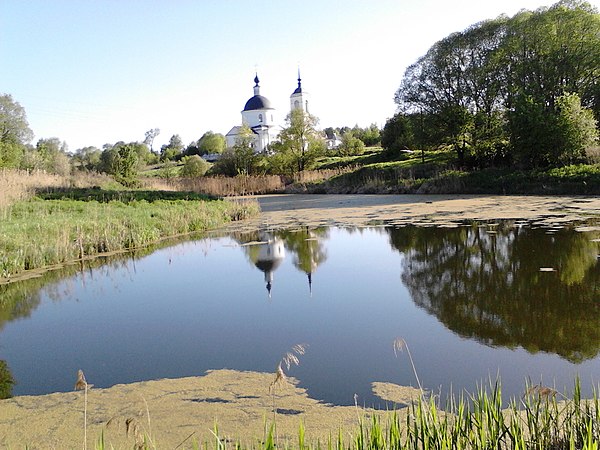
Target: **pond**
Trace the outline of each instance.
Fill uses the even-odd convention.
[[[151,379],[201,375],[207,370],[224,368],[271,372],[295,344],[306,344],[306,353],[299,356],[299,365],[283,369],[316,399],[342,405],[353,405],[355,393],[360,404],[386,407],[371,391],[371,382],[380,381],[417,386],[407,350],[394,355],[393,342],[402,338],[407,345],[423,388],[439,393],[474,391],[478,385],[500,377],[505,397],[522,395],[526,380],[570,390],[578,375],[587,394],[600,377],[600,233],[594,228],[536,228],[524,223],[503,222],[450,228],[436,227],[304,228],[280,231],[268,230],[198,239],[143,254],[98,261],[85,268],[72,267],[65,273],[51,272],[43,278],[0,286],[0,358],[17,382],[13,388],[14,395],[39,394],[72,390],[78,368],[84,369],[88,381],[98,387]]]

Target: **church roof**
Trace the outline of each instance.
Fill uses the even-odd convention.
[[[243,111],[257,110],[262,109],[273,109],[270,101],[265,97],[261,95],[255,95],[249,99],[246,103]]]

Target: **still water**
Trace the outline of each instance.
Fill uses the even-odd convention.
[[[423,387],[438,392],[473,390],[479,384],[500,375],[505,397],[522,395],[526,379],[569,390],[578,375],[587,393],[600,381],[600,232],[581,229],[542,229],[509,222],[452,228],[428,227],[326,228],[260,232],[199,239],[133,257],[112,260],[66,274],[50,273],[44,278],[0,287],[0,356],[18,383],[13,388],[14,395],[37,394],[72,390],[78,368],[84,370],[88,381],[98,387],[158,378],[202,375],[206,370],[223,368],[272,372],[283,355],[295,344],[307,344],[307,352],[289,372],[314,399],[349,406],[357,393],[359,404],[383,405],[371,392],[372,381],[417,385],[406,353],[394,357],[393,342],[399,337],[407,342]]]

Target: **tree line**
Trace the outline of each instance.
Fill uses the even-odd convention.
[[[427,53],[407,68],[395,96],[398,113],[386,123],[382,135],[382,145],[392,152],[414,147],[429,148],[448,146],[454,150],[460,166],[516,165],[523,168],[553,167],[586,161],[586,152],[598,144],[598,121],[600,117],[600,14],[589,3],[578,0],[562,0],[552,6],[530,11],[523,10],[512,17],[504,16],[474,24],[462,32],[453,33],[432,46]]]
[[[185,147],[180,136],[175,134],[160,149],[154,150],[154,142],[161,130],[157,128],[149,129],[142,141],[107,143],[100,148],[87,146],[69,153],[66,143],[57,138],[40,138],[34,147],[30,144],[33,134],[28,124],[24,108],[9,95],[0,95],[0,168],[17,168],[25,170],[41,170],[62,175],[68,175],[72,169],[108,173],[123,185],[132,186],[136,184],[139,171],[148,166],[161,165],[161,175],[167,178],[178,176],[203,176],[210,170],[210,174],[234,176],[240,174],[280,174],[289,175],[313,168],[317,158],[324,155],[355,155],[363,152],[366,145],[378,143],[380,132],[376,125],[365,128],[355,127],[331,128],[333,134],[342,136],[335,148],[327,148],[325,134],[317,129],[318,120],[315,116],[299,110],[289,114],[276,142],[272,143],[267,152],[256,152],[253,146],[253,131],[244,125],[236,143],[227,149],[225,135],[208,131]],[[206,155],[220,155],[212,166],[202,157]],[[176,169],[176,164],[183,166]]]

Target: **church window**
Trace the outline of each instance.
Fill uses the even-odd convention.
[[[298,100],[297,99],[294,103],[294,108],[297,109],[300,107],[300,104]]]
[[[259,117],[259,122],[263,122],[263,115],[261,114],[259,114],[258,119]]]

